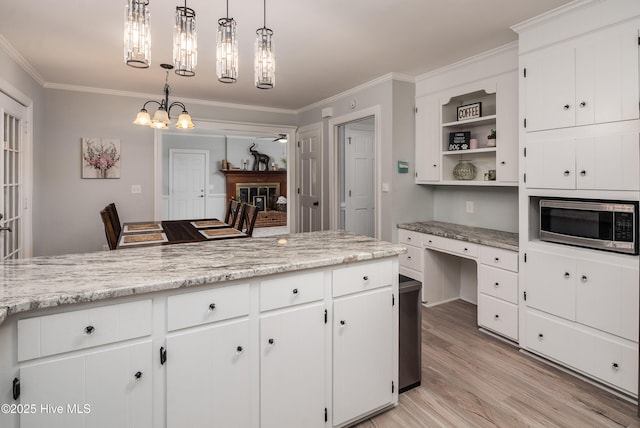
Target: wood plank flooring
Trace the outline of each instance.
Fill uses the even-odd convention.
[[[597,387],[539,361],[521,352],[516,348],[477,330],[475,305],[459,300],[430,308],[422,308],[422,385],[400,395],[398,407],[358,424],[357,428],[479,427],[599,427],[640,427],[636,406]]]

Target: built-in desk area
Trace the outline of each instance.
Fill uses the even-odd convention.
[[[400,255],[400,274],[419,280],[423,283],[422,298],[424,304],[431,306],[457,299],[462,299],[478,305],[478,325],[517,342],[518,338],[518,234],[495,230],[435,221],[398,224],[398,238],[400,243],[407,246],[407,253]]]

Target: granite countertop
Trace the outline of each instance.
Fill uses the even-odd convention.
[[[267,237],[224,240],[186,244],[125,249],[115,251],[33,258],[8,261],[0,265],[0,324],[9,315],[20,312],[63,305],[90,302],[105,299],[273,274],[393,256],[407,252],[404,246],[341,231],[326,231]]]
[[[423,222],[418,222],[398,224],[398,228],[464,241],[514,251],[518,251],[518,234],[516,233],[449,223],[437,221],[425,221]]]

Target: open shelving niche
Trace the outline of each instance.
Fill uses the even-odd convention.
[[[466,185],[496,185],[496,180],[487,181],[484,178],[484,174],[491,170],[496,170],[496,147],[487,147],[487,137],[492,129],[496,129],[496,92],[491,93],[484,90],[459,95],[443,101],[441,108],[441,128],[442,182],[447,184]],[[449,151],[449,133],[454,132],[462,132],[469,131],[471,139],[477,139],[479,144],[477,149]],[[476,166],[477,172],[476,177],[472,180],[458,180],[453,177],[453,168],[462,160],[470,161]],[[478,102],[482,102],[482,117],[457,121],[457,107],[472,104]]]

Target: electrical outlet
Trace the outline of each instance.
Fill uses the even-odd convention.
[[[141,194],[142,192],[141,185],[132,185],[131,188],[131,193],[134,194]]]
[[[466,212],[469,213],[473,213],[474,211],[474,202],[472,201],[466,201]]]

